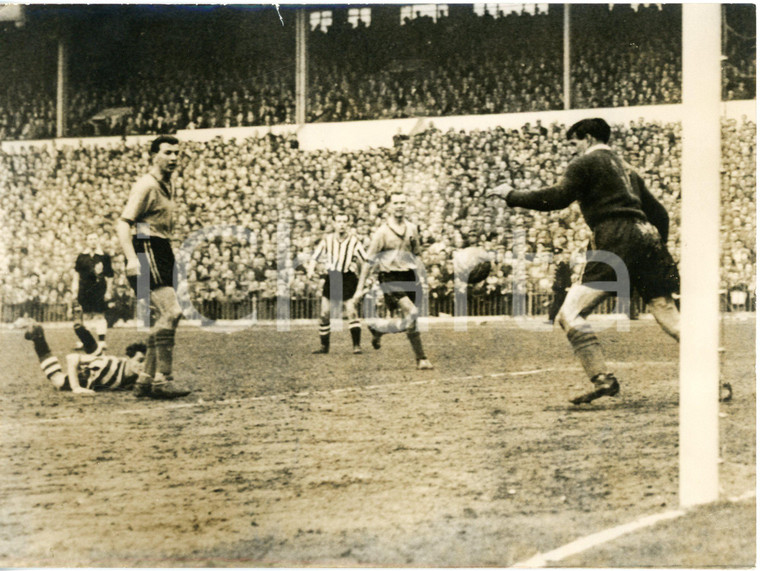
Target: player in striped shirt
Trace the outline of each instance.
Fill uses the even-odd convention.
[[[361,354],[361,328],[357,313],[357,304],[352,302],[357,286],[358,278],[354,268],[363,265],[367,258],[365,250],[357,237],[348,231],[349,215],[340,212],[334,218],[334,232],[325,235],[319,243],[307,269],[307,275],[313,275],[316,263],[321,260],[327,271],[323,276],[324,282],[321,303],[319,329],[321,347],[312,353],[317,354],[325,354],[329,352],[331,327],[330,322],[331,307],[344,303],[348,319],[354,354]]]
[[[378,280],[387,308],[391,311],[399,310],[403,316],[399,319],[383,321],[376,319],[374,325],[369,326],[372,337],[372,346],[376,349],[380,349],[380,339],[384,333],[406,332],[417,361],[417,368],[423,370],[434,369],[425,354],[417,324],[419,313],[416,303],[417,298],[423,294],[418,276],[420,268],[420,242],[417,226],[406,220],[406,198],[403,193],[395,192],[390,197],[390,217],[373,235],[368,254],[368,263],[363,266],[354,300],[357,305],[363,295],[365,283],[371,269],[378,269]]]
[[[105,355],[102,348],[88,330],[80,323],[75,323],[74,328],[76,334],[83,345],[85,353],[74,353],[67,355],[65,374],[58,358],[52,354],[45,338],[43,327],[38,324],[30,326],[25,333],[25,338],[32,341],[42,370],[57,390],[70,391],[75,394],[93,394],[97,391],[114,390],[131,390],[144,366],[146,347],[144,343],[133,343],[127,347],[125,358]]]

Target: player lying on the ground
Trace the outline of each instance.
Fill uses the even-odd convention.
[[[679,312],[673,296],[680,288],[678,269],[666,246],[669,227],[668,212],[647,189],[642,178],[608,146],[611,130],[604,119],[596,118],[578,121],[567,132],[567,139],[578,155],[570,162],[564,175],[557,185],[536,190],[516,190],[506,183],[488,191],[485,195],[503,198],[509,206],[544,211],[564,209],[577,200],[583,216],[593,233],[592,247],[597,253],[607,252],[611,261],[622,262],[626,268],[617,268],[600,260],[591,260],[586,265],[580,283],[571,286],[557,316],[560,324],[593,385],[593,389],[572,399],[573,404],[587,403],[604,396],[615,396],[619,391],[619,383],[606,364],[599,341],[586,318],[596,306],[614,293],[603,288],[624,278],[617,271],[627,269],[629,294],[635,288],[649,305],[652,314],[664,331],[676,340],[680,339]]]
[[[130,390],[143,370],[146,348],[145,343],[134,343],[126,347],[126,357],[107,356],[103,354],[102,349],[89,331],[81,323],[75,323],[74,330],[83,345],[85,353],[72,353],[66,356],[66,375],[57,357],[53,356],[47,343],[42,326],[38,324],[30,325],[25,334],[25,338],[32,341],[42,370],[57,390],[70,391],[75,394],[93,394],[97,391],[108,390]]]

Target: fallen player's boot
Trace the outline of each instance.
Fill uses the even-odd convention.
[[[420,359],[417,363],[417,369],[422,370],[430,370],[434,369],[434,367],[431,362],[427,359]]]
[[[371,345],[375,350],[379,350],[381,346],[381,340],[382,334],[374,329],[369,325],[368,328],[372,336]]]
[[[614,396],[618,394],[620,389],[619,384],[616,378],[612,373],[596,375],[591,381],[594,385],[594,389],[588,392],[573,398],[570,402],[576,405],[584,403],[589,403],[603,396]]]
[[[25,340],[31,340],[42,337],[44,333],[42,326],[38,324],[30,324],[26,329],[24,336]]]
[[[177,382],[170,378],[159,380],[154,380],[151,385],[150,397],[156,399],[171,399],[183,397],[189,395],[192,391],[178,384]]]

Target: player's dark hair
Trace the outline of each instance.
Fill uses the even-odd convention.
[[[145,343],[138,342],[129,345],[126,349],[125,354],[130,358],[134,357],[137,353],[141,353],[145,354],[147,350],[147,347]]]
[[[608,143],[611,133],[611,128],[604,119],[598,118],[593,118],[580,120],[569,128],[566,135],[568,140],[575,139],[583,140],[588,135],[604,143]]]
[[[161,144],[166,143],[173,145],[179,145],[179,140],[175,136],[169,135],[161,135],[153,140],[150,147],[150,154],[153,155],[159,152]]]

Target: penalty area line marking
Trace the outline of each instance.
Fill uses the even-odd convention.
[[[144,408],[134,408],[114,411],[118,414],[141,414],[159,410],[191,408],[196,407],[226,405],[269,400],[278,400],[296,396],[301,397],[358,392],[433,384],[437,382],[452,382],[485,378],[511,377],[526,376],[549,372],[556,370],[555,368],[540,368],[530,370],[506,372],[455,377],[383,384],[379,385],[369,385],[365,387],[346,387],[328,390],[312,391],[301,391],[297,393],[287,393],[272,395],[227,399],[216,401],[198,401],[182,403],[168,403],[163,406]],[[53,422],[57,419],[48,419],[47,422]]]
[[[540,553],[528,559],[512,565],[513,568],[541,568],[580,553],[641,529],[647,528],[661,522],[676,519],[690,512],[686,509],[678,509],[642,517],[637,520],[617,526],[577,539],[558,548],[545,553]],[[738,496],[728,497],[723,500],[733,503],[738,503],[756,497],[756,490],[751,490]]]
[[[126,415],[144,414],[158,411],[241,404],[246,402],[269,401],[281,400],[291,397],[321,396],[330,394],[355,393],[412,386],[431,385],[438,382],[445,383],[478,379],[527,376],[560,370],[564,368],[539,368],[521,371],[508,371],[498,373],[451,377],[436,379],[369,385],[362,387],[346,387],[328,390],[312,391],[300,391],[296,393],[286,393],[239,398],[206,401],[202,399],[191,402],[168,402],[161,406],[157,406],[125,409],[114,411],[115,414]],[[77,414],[53,418],[36,420],[36,423],[45,424],[76,420],[80,418]]]

